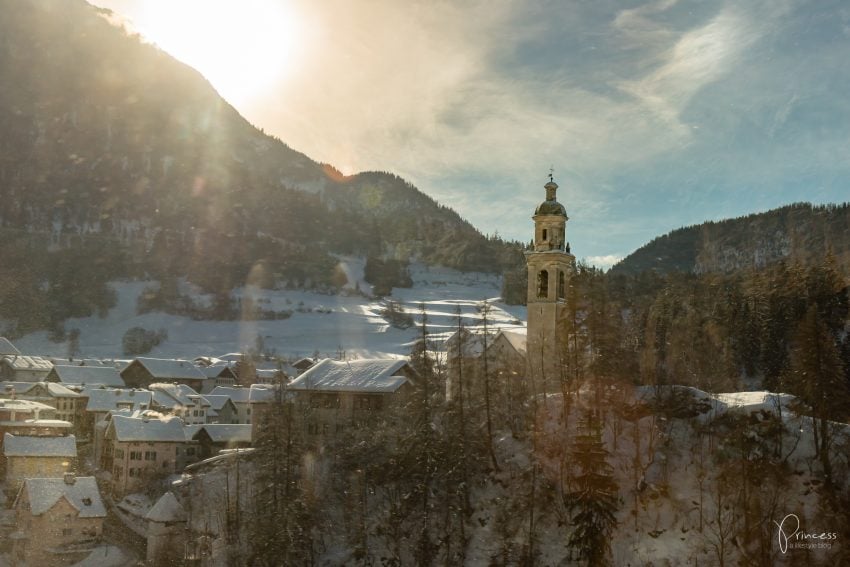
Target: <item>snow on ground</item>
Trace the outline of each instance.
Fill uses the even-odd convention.
[[[121,338],[128,329],[139,326],[151,330],[166,329],[169,338],[147,355],[154,357],[192,357],[243,351],[256,345],[258,336],[262,338],[265,348],[283,356],[309,356],[318,350],[321,356],[334,356],[342,349],[349,358],[406,356],[419,332],[416,328],[394,329],[380,315],[385,303],[353,293],[334,295],[294,290],[269,290],[247,287],[234,291],[234,297],[250,297],[265,310],[288,310],[294,313],[289,319],[270,321],[195,321],[189,318],[157,312],[140,315],[136,313],[137,299],[145,288],[156,283],[149,281],[121,281],[110,284],[117,294],[117,303],[102,319],[96,316],[67,320],[65,328],[80,330],[78,358],[87,357],[109,358],[122,356]],[[451,269],[412,264],[410,272],[415,285],[409,289],[394,288],[391,299],[396,301],[418,321],[420,302],[425,305],[429,328],[436,339],[445,339],[457,325],[455,310],[459,305],[466,325],[481,324],[481,317],[476,307],[484,300],[493,301],[489,324],[493,327],[514,327],[525,324],[525,307],[504,305],[498,301],[502,278],[494,274],[466,273]],[[45,332],[36,332],[14,341],[21,352],[53,356],[67,356],[68,343],[52,343]],[[343,258],[340,264],[349,278],[349,285],[353,290],[354,282],[365,292],[371,288],[362,279],[363,259]],[[189,286],[183,285],[183,291],[191,291],[194,299],[200,303],[210,299]]]

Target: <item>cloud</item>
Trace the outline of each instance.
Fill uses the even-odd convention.
[[[609,254],[610,255],[596,256],[590,256],[584,259],[587,263],[598,268],[606,270],[622,260],[625,257],[621,255]]]

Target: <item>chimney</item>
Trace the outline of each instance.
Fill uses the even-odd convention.
[[[65,472],[63,477],[65,485],[74,485],[76,481],[75,473],[71,472]]]

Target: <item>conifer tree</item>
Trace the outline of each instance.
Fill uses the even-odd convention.
[[[274,402],[268,410],[262,414],[257,443],[258,456],[253,519],[250,556],[250,565],[269,566],[307,563],[312,551],[308,498],[299,479],[299,465],[303,451],[300,422],[307,417],[300,415],[296,421],[296,411],[307,407],[286,399],[284,389],[278,384]]]
[[[570,451],[576,470],[572,483],[573,489],[565,495],[565,504],[571,515],[572,531],[568,541],[568,547],[578,552],[580,558],[587,560],[589,567],[602,566],[610,563],[610,537],[617,523],[615,515],[619,507],[618,488],[613,475],[613,469],[608,462],[609,454],[602,440],[600,427],[594,416],[589,411],[582,419]]]

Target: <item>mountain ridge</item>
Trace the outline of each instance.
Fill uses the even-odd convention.
[[[498,272],[519,259],[519,245],[484,236],[454,211],[432,199],[396,175],[380,172],[363,172],[346,177],[331,166],[318,163],[250,124],[195,70],[109,21],[110,12],[77,0],[62,2],[0,0],[0,128],[5,133],[0,143],[0,255],[7,267],[0,270],[0,320],[28,320],[27,327],[58,327],[63,319],[110,308],[108,281],[118,278],[187,278],[210,292],[224,294],[245,283],[324,289],[339,287],[336,255],[345,254],[418,260],[464,270]],[[30,303],[28,311],[16,306],[22,302]],[[88,274],[74,273],[85,264]]]
[[[661,272],[681,271],[698,273],[715,272],[725,273],[745,269],[757,269],[781,261],[795,262],[806,265],[818,262],[830,252],[835,258],[837,264],[846,274],[850,273],[850,203],[819,205],[803,202],[788,205],[767,211],[718,221],[710,221],[674,230],[647,243],[612,267],[612,274],[632,274],[650,270]]]

